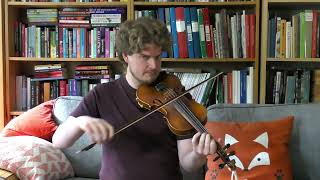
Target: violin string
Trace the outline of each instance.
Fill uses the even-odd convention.
[[[184,112],[186,114],[188,114],[190,122],[191,121],[192,121],[191,123],[201,131],[199,132],[206,132],[206,130],[198,119],[188,108],[185,104],[184,102],[179,99],[178,98],[177,102]],[[174,91],[172,90],[170,90],[172,94],[173,93],[175,95],[176,95]]]
[[[176,94],[175,93],[172,89],[166,88],[165,94],[171,98],[175,97]],[[190,118],[186,118],[186,119],[192,126],[196,128],[198,126],[194,123],[196,122],[190,122]],[[179,103],[179,99],[177,99],[175,103],[174,101],[173,103],[178,105],[181,106]],[[177,110],[181,113],[182,109],[179,107],[175,107],[178,108]],[[186,114],[186,112],[182,112],[184,113]],[[179,108],[181,110],[179,111]],[[185,111],[184,109],[183,111]]]
[[[206,132],[206,130],[201,123],[193,113],[188,109],[184,103],[180,101],[181,102],[179,102],[181,106],[184,110],[189,116],[190,118],[196,125],[201,131],[199,132]]]
[[[177,99],[177,103],[180,107],[180,108],[184,113],[188,115],[189,119],[188,117],[189,121],[187,122],[192,123],[190,124],[194,126],[192,127],[197,127],[200,131],[201,132],[207,132],[206,130],[201,123],[197,118],[188,108],[185,104],[184,102],[179,99]],[[172,96],[176,96],[176,93],[171,89],[167,89],[167,92]]]
[[[182,100],[179,99],[177,100],[180,106],[181,106],[185,113],[187,113],[192,121],[201,131],[202,132],[206,132],[207,134],[207,130],[206,129],[198,119],[189,109]]]
[[[185,104],[184,102],[183,102],[179,99],[176,100],[181,107],[182,107],[181,111],[182,110],[187,114],[189,115],[191,122],[189,121],[187,122],[192,123],[190,124],[194,126],[192,127],[197,127],[201,129],[204,132],[208,133],[206,129],[197,118],[188,108]],[[226,156],[225,158],[226,155],[225,150],[219,145],[221,144],[217,144],[217,152],[220,157],[224,157],[225,160]],[[175,96],[175,92],[173,90],[169,89],[168,92],[173,96]]]
[[[198,119],[190,110],[186,105],[181,99],[177,99],[176,102],[172,102],[177,105],[176,107],[178,111],[184,113],[184,115],[189,115],[187,116],[190,117],[185,119],[196,129],[201,132],[202,129],[202,132],[208,133],[208,131],[206,129]],[[233,167],[232,164],[230,166],[230,161],[228,155],[227,155],[225,150],[221,147],[219,143],[217,143],[217,153],[224,163],[230,167]],[[166,88],[165,95],[165,96],[169,96],[169,99],[175,97],[176,97],[176,92],[169,88]]]

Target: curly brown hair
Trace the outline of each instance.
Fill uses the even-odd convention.
[[[169,51],[171,47],[171,37],[169,32],[166,26],[161,22],[155,19],[148,17],[142,17],[135,20],[129,20],[125,22],[120,25],[120,29],[117,34],[116,39],[116,46],[119,58],[123,63],[124,61],[122,54],[123,52],[129,55],[140,52],[144,49],[146,44],[153,43],[161,47],[163,51]],[[126,63],[125,64],[126,67]]]

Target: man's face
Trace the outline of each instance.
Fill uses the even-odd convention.
[[[124,58],[128,65],[127,72],[127,74],[132,77],[131,78],[137,86],[138,85],[147,83],[151,83],[158,77],[160,70],[161,72],[161,58],[162,48],[154,44],[146,44],[145,49],[140,52],[141,53],[137,53],[130,55],[124,56]]]

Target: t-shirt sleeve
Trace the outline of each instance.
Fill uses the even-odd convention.
[[[84,97],[84,98],[76,108],[70,115],[71,116],[76,117],[83,116],[87,116],[99,118],[100,117],[99,112],[97,106],[97,101],[96,88],[95,88],[89,92],[87,96]]]
[[[176,139],[179,140],[190,139],[191,138],[196,134],[196,130],[193,131],[193,132],[187,135],[182,136],[178,136],[177,134]]]

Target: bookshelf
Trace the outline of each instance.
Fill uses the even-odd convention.
[[[116,67],[120,65],[119,61],[115,58],[104,58],[100,57],[94,58],[61,58],[44,58],[43,56],[39,57],[17,57],[15,54],[14,33],[14,29],[16,20],[20,20],[25,18],[27,9],[32,8],[36,9],[47,8],[57,9],[66,8],[115,8],[117,7],[124,8],[126,16],[124,19],[130,19],[130,1],[126,2],[119,1],[117,2],[22,2],[6,0],[4,2],[4,22],[6,23],[5,32],[5,52],[6,52],[4,60],[5,64],[6,73],[5,80],[6,92],[5,97],[9,97],[6,99],[5,106],[6,116],[2,116],[5,120],[2,124],[6,124],[12,117],[20,115],[23,111],[19,111],[15,108],[16,106],[16,99],[15,95],[16,91],[15,79],[17,75],[31,74],[35,65],[50,64],[60,63],[65,65],[70,69],[75,66],[81,64],[94,64],[92,65],[106,64]]]
[[[218,12],[223,9],[226,9],[227,13],[231,15],[236,12],[242,12],[243,9],[249,14],[255,14],[255,32],[253,37],[256,43],[255,42],[254,50],[255,54],[254,58],[236,58],[232,57],[222,58],[213,57],[199,58],[163,58],[163,66],[165,67],[178,66],[177,63],[184,63],[179,66],[188,67],[197,67],[208,70],[216,69],[217,70],[227,72],[231,71],[234,69],[239,69],[251,66],[254,68],[253,91],[253,102],[258,104],[258,90],[259,86],[258,82],[259,78],[259,50],[260,14],[260,1],[244,1],[222,2],[148,2],[140,0],[132,1],[132,6],[131,17],[134,18],[141,13],[135,11],[142,11],[146,10],[157,11],[158,8],[158,14],[160,8],[164,8],[164,9],[172,7],[176,8],[181,7],[188,8],[195,7],[199,9],[208,7],[210,11]],[[211,23],[215,21],[210,14],[210,21]]]
[[[308,9],[312,14],[312,10],[319,10],[320,0],[262,0],[261,11],[261,51],[261,60],[259,102],[263,104],[266,103],[270,103],[270,93],[267,92],[273,87],[270,84],[270,72],[273,69],[286,72],[300,70],[304,70],[311,71],[320,68],[320,59],[318,54],[319,48],[319,44],[315,45],[317,54],[316,56],[305,53],[309,49],[311,53],[312,40],[305,40],[309,46],[305,47],[303,52],[305,55],[301,57],[301,51],[300,32],[301,28],[300,26],[294,27],[296,23],[292,23],[295,21],[293,16],[298,16],[298,21],[301,21],[301,11],[304,17]],[[285,49],[285,54],[282,56],[273,55],[281,52],[281,41],[280,44],[280,50],[275,49],[276,52],[271,51],[275,45],[269,44],[275,40],[272,39],[273,35],[271,19],[276,16],[287,22],[291,23],[289,38],[287,34],[285,44],[291,50]],[[311,25],[310,33],[305,32],[303,36],[308,36],[309,33],[312,39],[312,23]],[[312,81],[310,81],[310,88],[312,88]],[[307,96],[311,96],[312,89],[309,92],[311,93]],[[298,35],[294,36],[295,30]],[[319,41],[318,36],[315,41]],[[318,14],[318,20],[319,18],[319,12]],[[288,43],[286,42],[290,39]],[[285,31],[288,33],[288,30]],[[312,78],[312,71],[311,76]]]
[[[1,78],[0,85],[0,106],[3,107],[4,107],[4,101],[5,103],[4,94],[5,89],[4,82],[4,74],[5,66],[3,58],[4,56],[4,42],[3,44],[4,37],[4,33],[3,35],[4,29],[3,16],[4,12],[3,9],[4,3],[2,0],[0,3],[0,80]],[[5,117],[4,112],[4,108],[0,108],[0,116],[1,118]],[[0,121],[0,129],[1,129],[5,126],[4,121]]]
[[[210,9],[217,10],[226,9],[227,11],[232,10],[245,10],[255,15],[255,20],[254,24],[255,32],[253,37],[255,44],[253,48],[255,56],[252,58],[174,58],[163,58],[163,66],[171,68],[179,67],[188,68],[199,68],[210,72],[213,69],[220,71],[231,71],[234,69],[239,69],[246,68],[250,66],[253,67],[253,102],[257,104],[259,99],[258,94],[259,86],[258,82],[259,78],[259,58],[260,16],[260,1],[213,2],[168,2],[164,3],[160,2],[149,2],[129,0],[126,2],[92,2],[88,3],[78,2],[20,2],[5,0],[4,3],[4,21],[7,26],[5,28],[5,54],[4,58],[6,74],[5,79],[5,84],[6,88],[5,97],[8,97],[5,102],[6,120],[23,113],[15,109],[15,79],[17,75],[30,73],[35,65],[53,63],[63,63],[73,67],[76,64],[95,62],[94,63],[101,63],[106,62],[112,65],[117,70],[121,65],[116,58],[43,58],[21,57],[15,56],[14,37],[13,29],[15,21],[22,17],[27,8],[52,8],[75,7],[79,8],[102,7],[124,7],[127,11],[127,19],[134,19],[135,15],[134,11],[138,9],[153,9],[161,7],[193,7],[202,8],[209,7]],[[7,124],[7,121],[2,122]]]

